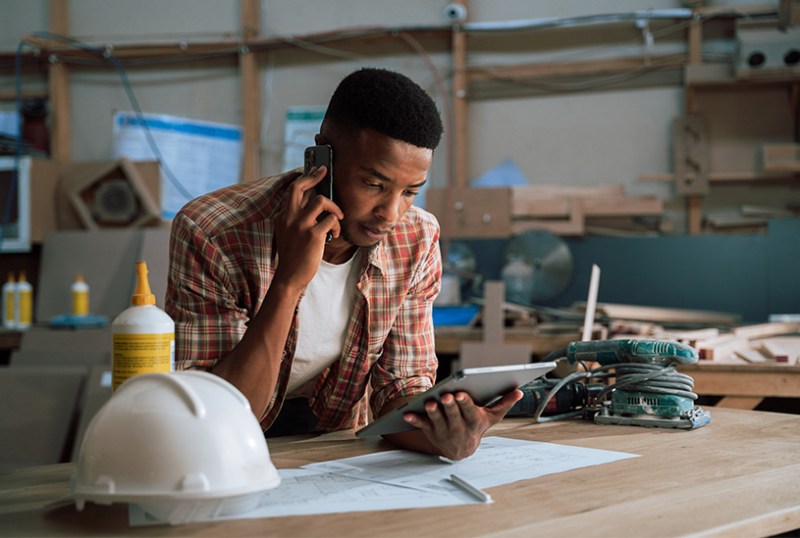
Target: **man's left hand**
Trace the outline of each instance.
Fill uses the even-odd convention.
[[[407,413],[403,418],[410,424],[422,431],[427,439],[442,456],[452,460],[460,460],[472,455],[477,449],[485,432],[500,421],[511,408],[523,395],[521,391],[515,390],[504,395],[502,399],[489,407],[479,407],[466,392],[442,395],[440,403],[432,401],[426,403],[425,407],[426,415]]]

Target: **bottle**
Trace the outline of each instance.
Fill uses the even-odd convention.
[[[147,267],[144,261],[136,262],[137,282],[136,289],[131,298],[131,306],[118,315],[112,323],[113,352],[112,357],[112,391],[116,390],[124,381],[138,374],[160,372],[168,373],[174,370],[174,322],[166,313],[155,305],[155,297],[151,291],[147,274]]]
[[[7,282],[3,285],[2,290],[3,315],[2,324],[3,328],[12,330],[16,328],[17,307],[16,294],[16,282],[13,272],[8,272]]]
[[[505,297],[507,302],[525,305],[530,305],[532,300],[533,292],[533,268],[518,254],[511,254],[508,261],[501,271],[501,276],[505,286]]]
[[[83,277],[82,273],[78,273],[75,280],[71,286],[72,310],[72,316],[87,316],[89,313],[89,287]]]
[[[17,305],[16,328],[20,330],[24,330],[30,327],[32,323],[33,299],[33,287],[26,279],[26,272],[21,270],[16,286],[16,293],[15,293]]]

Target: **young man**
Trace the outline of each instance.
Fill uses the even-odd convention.
[[[304,174],[298,171],[222,189],[189,202],[174,219],[170,245],[170,268],[166,308],[176,323],[176,367],[207,369],[233,383],[248,399],[267,436],[358,427],[366,423],[366,388],[371,385],[369,404],[377,417],[401,405],[410,397],[431,388],[437,371],[431,306],[440,289],[441,265],[438,224],[433,216],[411,204],[425,182],[443,128],[435,104],[419,86],[403,75],[382,69],[361,69],[344,78],[333,95],[315,142],[332,146],[334,157],[334,200],[315,194],[314,187],[327,173],[324,166]],[[406,418],[417,430],[386,436],[397,446],[459,459],[474,453],[485,430],[499,421],[522,394],[515,390],[489,409],[477,407],[465,392],[443,397],[441,405],[429,403],[425,416],[408,414]]]

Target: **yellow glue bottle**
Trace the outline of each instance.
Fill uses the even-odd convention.
[[[33,301],[33,287],[26,279],[26,272],[21,270],[16,286],[16,294],[15,292],[17,306],[16,328],[22,330],[28,329],[32,325]]]
[[[159,372],[168,373],[174,369],[174,322],[166,313],[155,305],[155,297],[151,291],[147,274],[147,267],[144,261],[136,262],[137,282],[136,289],[131,298],[131,306],[118,315],[112,323],[113,350],[112,357],[112,390],[116,390],[124,381],[138,374]]]
[[[15,329],[16,327],[17,308],[16,291],[16,281],[13,272],[8,273],[7,281],[2,287],[2,305],[3,311],[2,326],[6,329]]]
[[[89,315],[89,287],[83,277],[82,273],[78,273],[75,280],[71,286],[72,310],[72,315],[77,317]]]

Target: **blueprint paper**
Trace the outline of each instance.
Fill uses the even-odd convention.
[[[448,462],[433,456],[402,450],[395,450],[307,465],[300,469],[279,469],[280,487],[262,493],[257,508],[246,513],[212,518],[215,520],[265,518],[282,516],[449,506],[482,503],[446,480],[452,474],[456,474],[479,488],[486,488],[574,469],[638,457],[634,454],[496,437],[486,437],[472,457],[456,462]],[[132,526],[164,523],[153,518],[135,505],[130,506],[129,519]]]
[[[483,439],[476,453],[470,457],[453,463],[447,463],[438,458],[409,451],[396,450],[308,465],[306,468],[337,473],[390,484],[425,490],[437,487],[438,483],[452,474],[456,474],[480,488],[486,488],[574,469],[636,457],[634,454],[498,437],[488,437]]]

